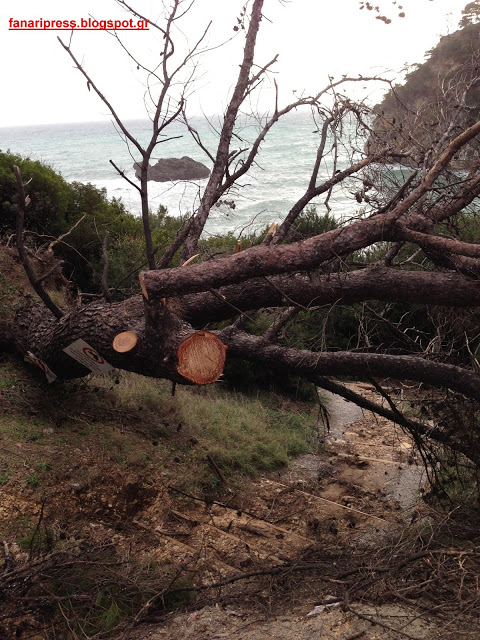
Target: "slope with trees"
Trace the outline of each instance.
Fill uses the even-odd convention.
[[[480,39],[480,25],[478,21],[480,6],[476,1],[465,6],[458,30],[441,38],[437,45],[425,54],[425,63],[413,65],[402,84],[393,86],[374,111],[378,114],[374,126],[374,133],[369,140],[369,149],[373,150],[382,142],[388,141],[393,151],[388,159],[413,167],[423,166],[430,161],[429,156],[438,152],[450,138],[475,123],[480,115]],[[475,145],[469,145],[460,150],[452,161],[451,166],[460,169],[468,169],[476,156]]]

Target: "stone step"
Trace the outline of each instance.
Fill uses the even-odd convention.
[[[354,496],[349,503],[337,502],[270,479],[262,478],[256,483],[255,502],[248,508],[262,517],[266,518],[276,525],[280,525],[284,530],[314,541],[317,534],[329,532],[336,536],[339,526],[351,528],[367,527],[374,523],[377,528],[388,526],[388,521],[384,519],[355,507]]]
[[[261,549],[264,553],[275,554],[280,560],[295,557],[307,549],[317,546],[315,540],[311,538],[267,521],[259,513],[259,518],[255,518],[250,515],[215,505],[211,509],[213,523],[217,527],[234,534],[250,545],[254,545],[256,549]]]
[[[204,523],[194,529],[189,539],[189,544],[199,549],[204,549],[206,554],[221,562],[234,567],[239,571],[248,571],[265,568],[282,564],[282,559],[275,553],[276,549],[274,544],[270,545],[271,551],[267,550],[256,541],[249,543],[242,538],[232,533],[227,532],[212,524]]]
[[[147,531],[156,538],[156,545],[149,550],[149,556],[161,565],[172,565],[176,571],[182,572],[182,576],[189,576],[195,584],[212,582],[241,573],[241,569],[224,561],[206,547],[180,541],[174,537],[165,533],[162,527],[152,527],[151,523],[144,523],[137,519],[134,524]]]

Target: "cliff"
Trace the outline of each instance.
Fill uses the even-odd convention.
[[[404,84],[395,87],[386,94],[382,102],[375,107],[376,119],[366,148],[370,152],[389,143],[393,149],[389,160],[411,166],[420,166],[427,164],[431,149],[438,149],[455,135],[478,120],[480,116],[480,24],[473,24],[441,38],[436,47],[427,53],[428,59],[408,74]],[[472,157],[477,154],[479,144],[475,143],[466,148],[454,161],[454,168],[467,169]]]

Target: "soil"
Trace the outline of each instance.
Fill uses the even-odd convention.
[[[88,440],[83,450],[65,441],[51,446],[53,455],[66,457],[55,490],[49,490],[48,515],[61,514],[62,521],[76,524],[78,545],[87,538],[97,545],[113,544],[127,556],[147,559],[153,566],[168,567],[179,580],[184,607],[159,617],[143,616],[151,624],[131,627],[121,640],[167,640],[234,638],[238,640],[292,639],[341,640],[394,640],[406,637],[425,640],[473,638],[473,633],[445,635],[443,622],[421,614],[416,606],[387,602],[374,607],[355,598],[347,603],[342,595],[345,585],[337,578],[375,557],[380,548],[389,548],[393,539],[413,522],[428,521],[419,499],[425,480],[408,436],[388,420],[377,417],[336,396],[327,395],[330,429],[319,430],[317,452],[298,457],[290,466],[245,483],[241,490],[226,491],[219,502],[177,490],[172,485],[173,470],[138,464],[138,468],[112,464],[101,445]],[[25,488],[19,492],[14,481],[3,484],[0,508],[0,523],[38,517],[42,507],[34,500],[35,491]],[[8,453],[26,461],[34,443],[27,440],[8,446]],[[368,385],[352,384],[354,390],[378,402],[382,401]],[[18,562],[29,556],[12,543],[9,550]]]
[[[247,573],[307,554],[333,554],[338,561],[338,550],[343,548],[345,567],[349,567],[349,557],[362,549],[365,554],[374,554],[376,547],[387,541],[391,534],[418,516],[416,508],[424,480],[422,468],[417,465],[409,437],[387,420],[376,417],[337,396],[329,394],[327,399],[330,416],[330,431],[324,434],[324,448],[318,453],[301,456],[288,469],[260,478],[241,495],[232,496],[235,508],[215,504],[207,505],[186,500],[183,513],[170,512],[165,521],[156,524],[157,530],[168,530],[173,542],[181,535],[182,543],[177,543],[179,565],[189,558],[201,569],[203,583],[220,581],[243,572]],[[235,638],[241,640],[343,639],[390,640],[404,637],[433,640],[443,638],[442,628],[437,622],[420,617],[413,607],[388,604],[375,607],[360,604],[351,606],[355,613],[344,611],[338,598],[332,596],[332,583],[318,575],[296,578],[282,591],[264,585],[253,594],[246,587],[223,587],[203,606],[167,616],[161,623],[136,631],[135,640],[162,640]],[[378,401],[375,392],[366,385],[355,384],[354,390]]]

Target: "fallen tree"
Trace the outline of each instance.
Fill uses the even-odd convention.
[[[232,147],[240,135],[235,128],[243,106],[276,61],[254,65],[255,44],[262,17],[263,0],[254,0],[248,24],[245,14],[240,18],[246,32],[244,54],[237,81],[223,120],[215,152],[208,151],[186,116],[186,86],[177,97],[168,96],[177,74],[195,54],[203,38],[176,67],[173,29],[181,14],[181,0],[175,0],[164,25],[152,23],[163,35],[164,47],[161,66],[150,72],[161,87],[155,100],[151,141],[146,149],[135,140],[67,44],[61,43],[93,90],[103,99],[124,135],[137,149],[146,168],[159,138],[177,118],[181,118],[197,143],[208,153],[213,166],[199,206],[161,257],[155,255],[148,218],[148,188],[146,172],[140,171],[140,191],[149,270],[139,272],[141,294],[113,301],[108,285],[108,260],[102,281],[104,299],[87,305],[58,308],[42,285],[48,274],[35,275],[23,245],[23,222],[29,201],[20,171],[16,168],[19,192],[16,240],[20,257],[32,285],[42,302],[30,298],[19,310],[9,332],[17,351],[60,379],[71,379],[110,366],[183,384],[210,384],[220,378],[228,354],[291,372],[313,381],[331,376],[370,381],[373,377],[409,380],[456,392],[476,401],[480,400],[480,377],[475,356],[479,335],[464,334],[471,360],[458,365],[437,341],[437,350],[423,349],[400,323],[393,328],[412,343],[412,349],[391,353],[388,345],[372,345],[366,337],[350,351],[317,351],[296,349],[281,343],[281,333],[297,312],[374,301],[474,310],[480,305],[480,245],[462,238],[458,219],[475,220],[476,199],[480,194],[480,160],[474,144],[480,134],[480,121],[454,135],[454,128],[431,148],[421,170],[393,177],[382,162],[393,153],[388,145],[375,144],[375,154],[353,148],[350,167],[339,169],[338,152],[346,126],[361,138],[375,133],[370,126],[370,110],[362,103],[354,103],[340,90],[358,78],[333,79],[318,95],[301,98],[281,109],[277,99],[271,113],[261,119],[257,137],[239,152]],[[270,131],[282,117],[302,107],[311,110],[319,135],[317,153],[308,183],[278,228],[275,224],[260,245],[220,258],[194,263],[198,242],[213,206],[232,190],[253,166]],[[293,243],[292,232],[306,206],[322,196],[328,211],[333,190],[342,187],[352,192],[352,215],[333,230]],[[251,335],[245,328],[252,312],[269,307],[279,310],[265,335]],[[451,170],[452,161],[470,145],[474,155],[468,172],[460,175]],[[440,427],[429,425],[416,432],[444,441]],[[183,266],[169,268],[173,255],[182,248]],[[330,177],[321,180],[320,165],[329,158]],[[137,17],[144,17],[122,0],[117,2]],[[209,323],[223,321],[223,327],[206,328]],[[471,456],[478,465],[480,458],[476,451]],[[469,447],[457,447],[468,454]]]

